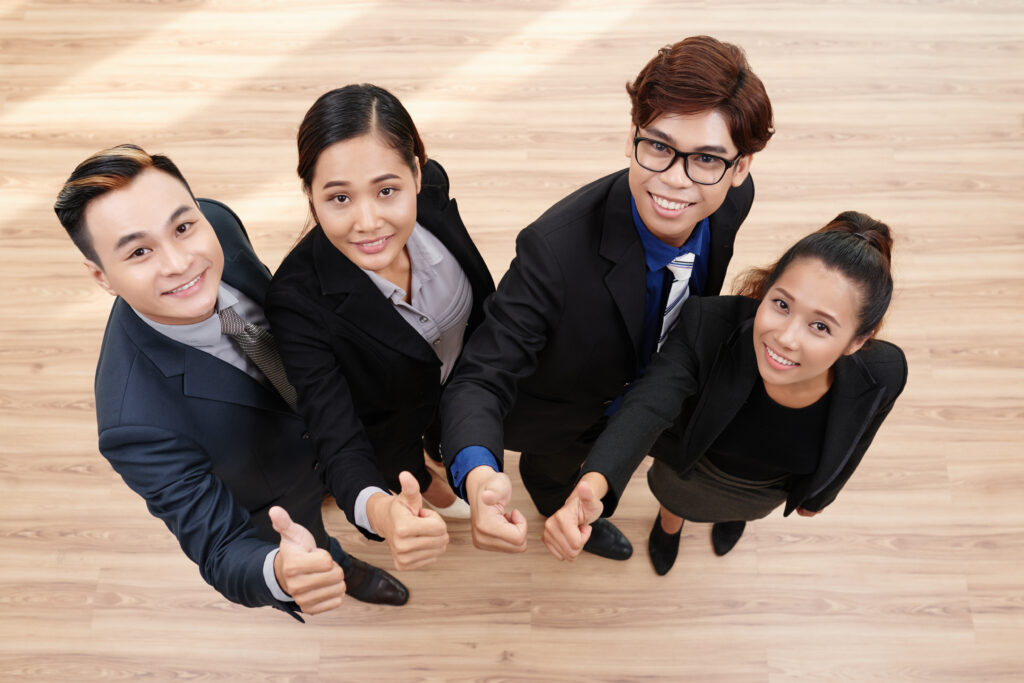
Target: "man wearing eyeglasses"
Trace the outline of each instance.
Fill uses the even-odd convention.
[[[520,475],[538,510],[548,517],[560,508],[572,491],[587,453],[635,379],[640,378],[686,296],[719,294],[732,253],[735,235],[750,209],[755,191],[749,173],[752,155],[764,148],[773,132],[771,103],[759,78],[751,70],[740,47],[698,35],[662,49],[626,88],[633,104],[625,149],[630,167],[595,181],[566,196],[518,235],[515,258],[486,307],[486,319],[470,339],[443,399],[443,455],[455,488],[471,505],[474,545],[483,549],[517,552],[526,548],[526,520],[520,511],[511,508],[511,481],[503,470],[503,449],[520,451]],[[633,553],[628,539],[605,518],[578,529],[585,551],[623,561]]]

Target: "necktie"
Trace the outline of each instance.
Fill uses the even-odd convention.
[[[263,373],[292,409],[296,409],[297,399],[295,390],[289,382],[274,339],[270,332],[250,322],[246,322],[231,308],[219,310],[222,332],[236,341],[244,352]]]
[[[692,252],[675,257],[667,266],[673,277],[663,317],[661,331],[657,346],[659,350],[672,329],[678,317],[683,302],[689,294],[689,282],[694,263],[695,256]]]

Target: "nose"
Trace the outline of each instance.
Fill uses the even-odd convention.
[[[778,336],[779,343],[786,349],[794,349],[797,347],[802,323],[791,316],[786,321],[782,327]]]
[[[162,264],[164,272],[172,275],[186,272],[190,267],[193,259],[192,254],[183,246],[175,242],[170,242],[163,250],[163,255]]]
[[[667,185],[674,187],[688,187],[693,184],[685,170],[685,160],[681,157],[677,157],[669,168],[664,171],[660,174],[662,181]]]
[[[378,221],[378,213],[373,201],[364,201],[360,204],[357,216],[358,220],[356,226],[356,230],[367,231],[371,231],[376,229]]]

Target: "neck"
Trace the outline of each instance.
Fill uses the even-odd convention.
[[[829,370],[821,375],[805,382],[781,385],[764,382],[766,392],[773,401],[787,408],[804,408],[817,402],[830,389],[834,375],[834,369],[829,367]]]

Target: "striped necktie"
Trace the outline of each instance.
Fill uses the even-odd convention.
[[[682,304],[688,296],[690,276],[694,265],[695,257],[694,253],[686,253],[675,258],[666,266],[674,278],[670,287],[666,308],[663,315],[661,331],[657,347],[659,350],[673,327],[678,317]]]
[[[246,322],[231,308],[219,310],[222,332],[236,341],[247,356],[267,378],[292,409],[296,410],[297,400],[295,389],[289,382],[272,334],[261,327],[250,322]]]

